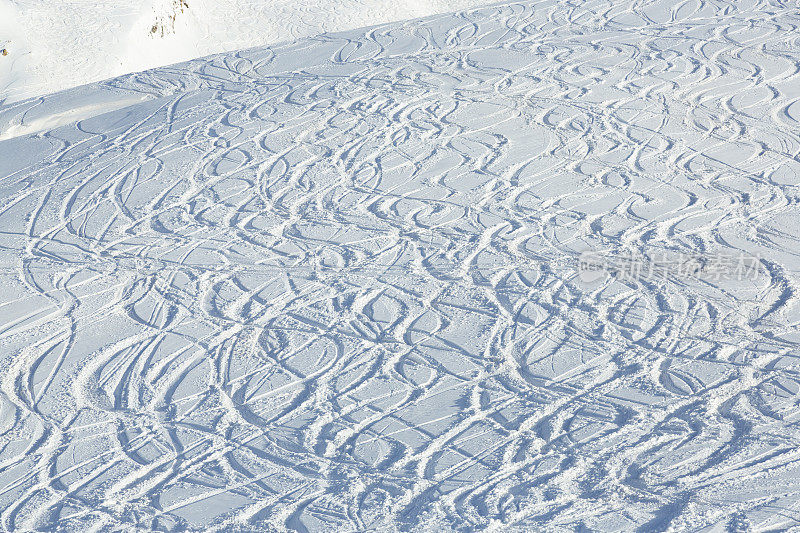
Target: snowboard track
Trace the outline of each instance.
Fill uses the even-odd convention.
[[[97,102],[144,100],[63,126],[0,141],[0,523],[4,529],[289,529],[298,531],[499,527],[614,530],[781,528],[800,522],[800,351],[798,281],[800,224],[800,14],[787,2],[518,2],[214,56],[0,107],[0,124],[34,123]],[[650,258],[662,253],[760,258],[754,279],[710,278],[678,271],[659,278],[580,280],[576,264],[585,251]]]

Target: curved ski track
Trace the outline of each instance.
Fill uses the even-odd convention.
[[[10,530],[478,530],[762,530],[800,523],[800,304],[797,275],[800,264],[800,10],[791,3],[686,1],[668,2],[516,2],[191,61],[0,108],[0,124],[47,123],[47,116],[73,117],[70,124],[0,141],[0,527]],[[651,256],[661,252],[709,257],[743,254],[760,258],[759,276],[746,280],[684,275],[581,283],[575,265],[584,251]],[[118,110],[112,101],[147,98]],[[80,121],[68,109],[95,109]]]

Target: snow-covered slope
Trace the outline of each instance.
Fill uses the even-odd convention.
[[[798,295],[800,187],[800,19],[796,6],[771,2],[590,2],[578,5],[525,1],[190,61],[0,108],[0,478],[0,523],[4,529],[141,530],[508,530],[740,531],[797,526],[800,519],[800,299]]]
[[[491,3],[495,0],[413,0],[400,2],[388,0],[140,0],[128,3],[101,0],[0,0],[0,49],[6,50],[6,55],[0,55],[0,100],[15,100],[48,93],[133,72],[226,51],[236,50],[369,25],[424,16]]]

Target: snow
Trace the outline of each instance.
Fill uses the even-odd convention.
[[[95,0],[0,0],[0,47],[7,50],[8,56],[0,56],[0,100],[16,101],[126,74],[217,53],[282,42],[329,32],[424,16],[492,3],[492,0],[414,0],[403,2],[384,0],[187,0],[148,0],[126,3]]]
[[[436,530],[759,531],[798,528],[800,501],[800,297],[800,14],[795,4],[770,2],[587,2],[576,5],[540,0],[513,2],[219,54],[0,105],[0,527],[9,530],[423,531]]]

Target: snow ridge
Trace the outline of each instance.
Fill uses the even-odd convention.
[[[0,0],[0,47],[7,55],[0,54],[0,101],[16,101],[126,74],[222,52],[267,45],[325,33],[420,17],[494,3],[490,0],[411,0],[400,2],[389,0],[250,0],[144,0],[124,3],[101,0],[60,0],[54,3],[35,0]]]

